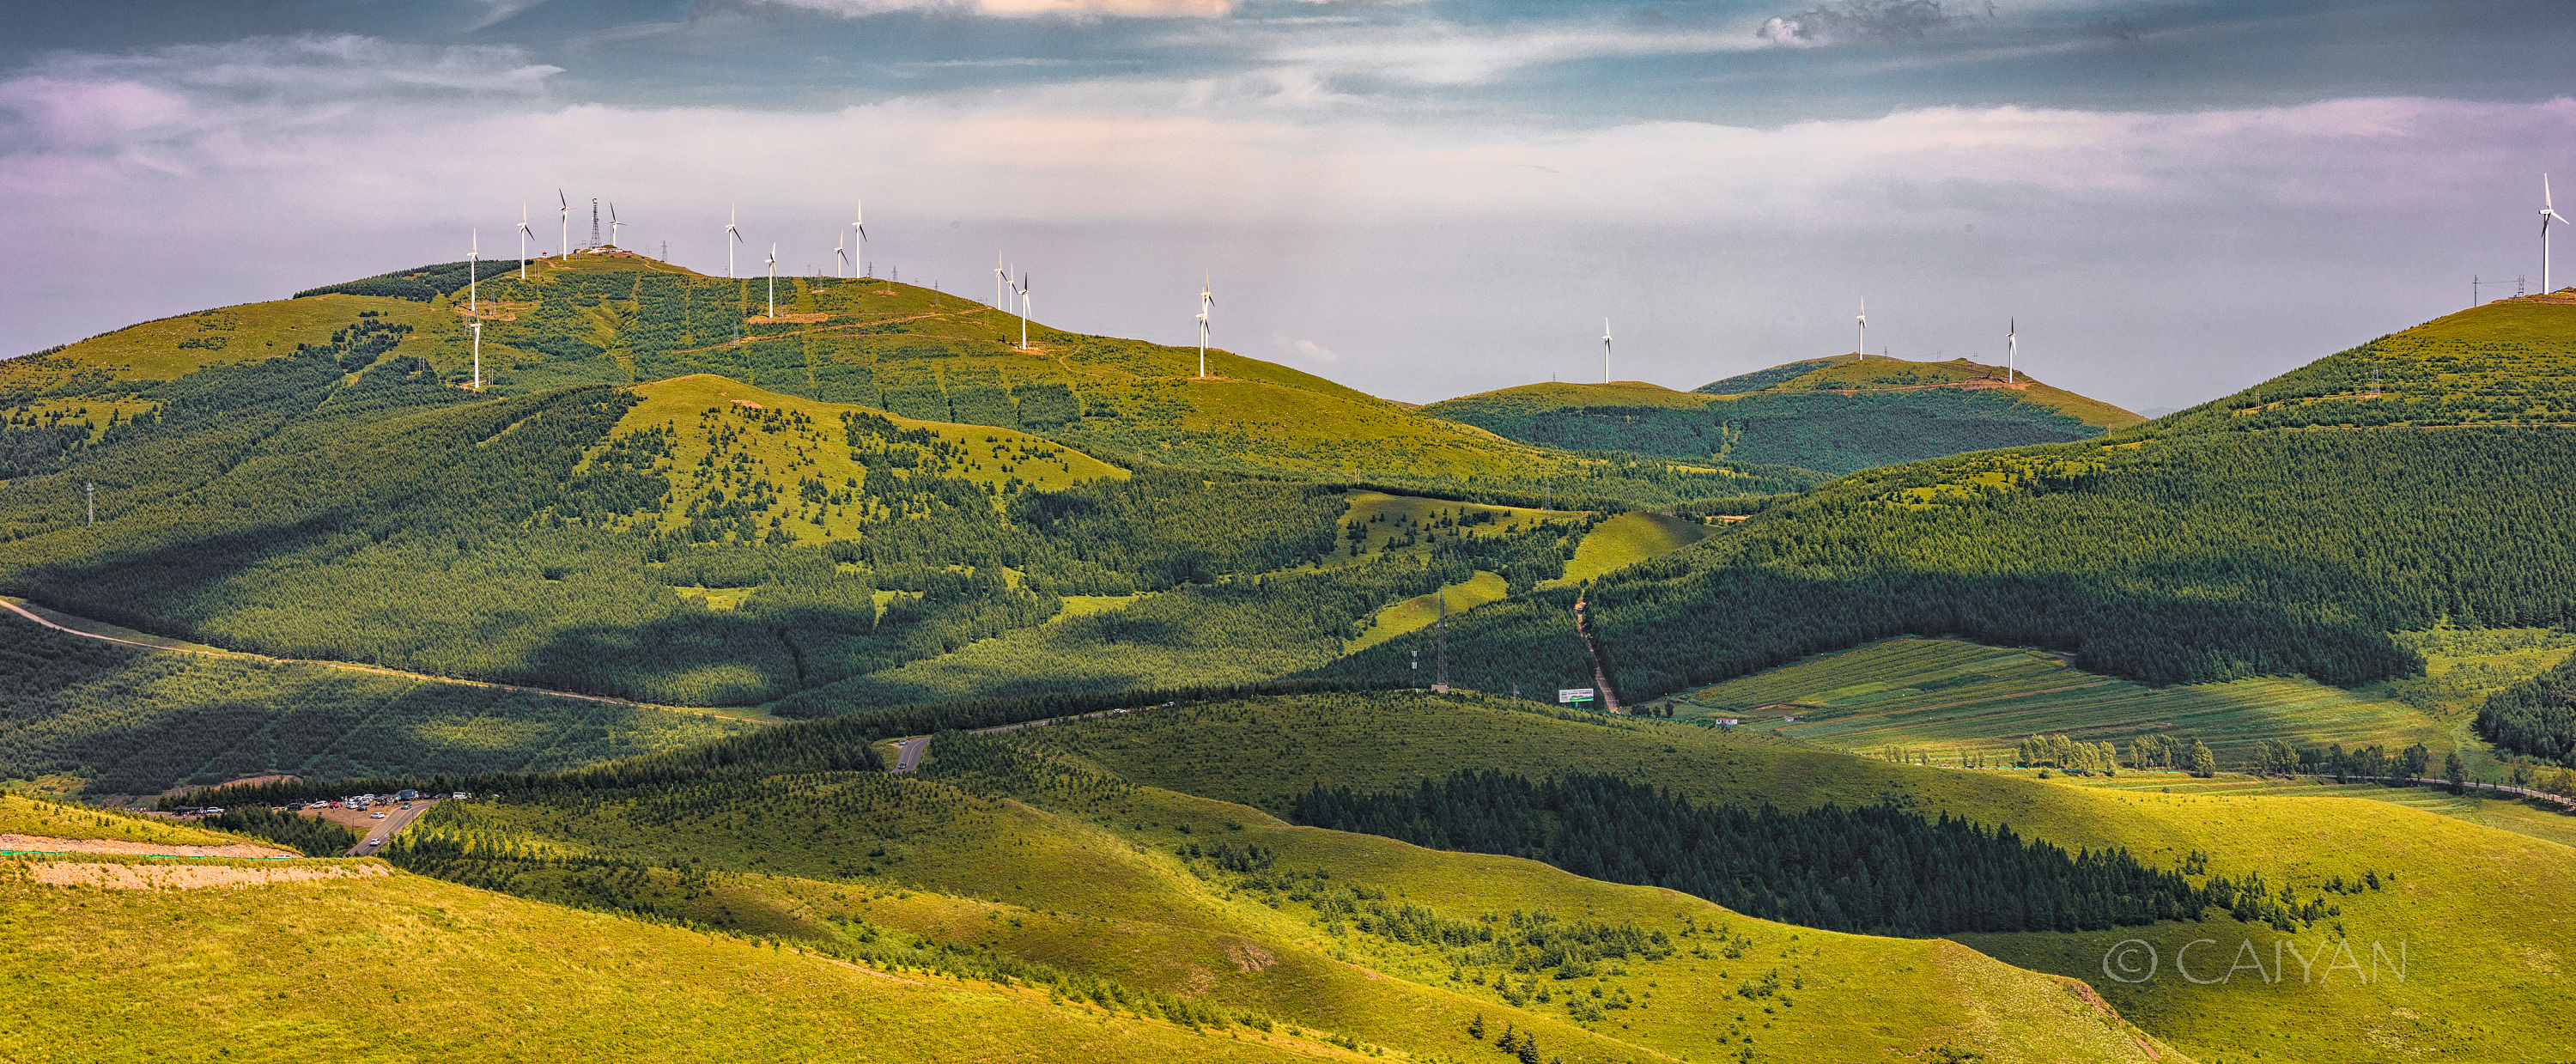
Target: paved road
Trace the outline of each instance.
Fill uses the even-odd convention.
[[[223,649],[165,645],[117,637],[60,624],[17,602],[0,597],[0,607],[47,628],[71,635],[117,644],[167,652],[250,659],[269,662],[316,665],[329,668],[405,678],[420,681],[521,692],[756,723],[749,718],[729,716],[694,707],[658,705],[567,691],[446,677],[355,663],[314,659],[285,659]],[[101,623],[48,609],[44,611],[84,625]]]
[[[898,762],[893,771],[897,773],[909,773],[916,770],[931,741],[930,736],[919,736],[897,742],[899,757]]]
[[[382,821],[366,820],[370,828],[348,852],[347,856],[370,856],[380,851],[382,840],[389,840],[392,835],[427,811],[432,801],[415,801],[411,809],[401,809],[398,803],[383,808],[387,818]]]

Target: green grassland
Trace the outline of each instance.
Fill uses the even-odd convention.
[[[104,840],[158,844],[215,846],[262,841],[200,828],[193,825],[0,792],[0,833],[42,836],[54,838]]]
[[[1485,428],[1507,438],[1557,447],[1771,463],[1836,473],[1965,451],[2078,440],[2140,423],[2142,418],[2107,404],[2022,377],[2007,384],[2003,370],[1961,359],[1937,363],[1821,359],[1796,362],[1681,392],[1642,382],[1528,385],[1433,403],[1423,413]]]
[[[724,377],[694,375],[635,386],[631,391],[640,399],[611,432],[610,441],[659,427],[672,433],[675,441],[663,459],[672,488],[653,529],[674,531],[688,524],[687,505],[710,487],[745,478],[764,478],[783,483],[813,480],[831,489],[853,488],[869,467],[849,445],[842,416],[865,408],[810,400],[752,387]],[[897,429],[924,432],[972,457],[951,475],[995,494],[999,504],[1010,490],[1060,490],[1089,480],[1127,477],[1128,472],[1083,453],[1019,431],[889,417]],[[890,516],[862,502],[837,506],[782,494],[773,503],[750,514],[757,522],[772,517],[793,517],[781,526],[799,543],[858,538],[864,525]]]
[[[1709,528],[1666,514],[1632,512],[1614,516],[1586,535],[1557,584],[1541,586],[1570,586],[1681,549],[1711,534]]]
[[[887,973],[768,943],[559,908],[418,877],[398,874],[186,890],[116,890],[0,882],[0,913],[18,958],[11,984],[21,1002],[0,1025],[18,1060],[37,1061],[400,1059],[562,1060],[607,1054],[748,1059],[808,1058],[822,1047],[863,1045],[870,1060],[1085,1059],[1132,1061],[1355,1059],[1361,1055],[1284,1032],[1197,1030],[1084,1005],[1052,1004],[1038,991],[918,972]],[[124,993],[141,978],[155,993]]]
[[[2293,936],[2228,919],[2093,933],[1954,936],[2011,963],[2085,980],[2146,1030],[2201,1059],[2408,1060],[2436,1050],[2448,1059],[2515,1060],[2556,1039],[2547,1002],[2567,989],[2559,961],[2571,947],[2570,902],[2555,885],[2576,870],[2576,849],[2381,801],[2200,792],[2120,791],[2002,774],[1901,766],[1790,746],[1773,737],[1706,733],[1676,722],[1571,720],[1424,696],[1313,696],[1148,712],[1110,720],[1010,733],[1010,743],[1115,771],[1132,780],[1276,809],[1315,782],[1381,790],[1469,765],[1533,775],[1606,770],[1701,800],[1782,803],[1897,801],[1924,810],[1946,810],[2068,846],[2120,845],[2149,860],[2179,864],[2199,850],[2212,871],[2256,872],[2306,898],[2337,878],[2397,873],[2386,891],[2329,894],[2340,914]],[[2166,978],[2132,985],[2102,978],[2104,950],[2132,936],[2153,939],[2167,957],[2194,937],[2257,942],[2268,970],[2273,940],[2295,938],[2310,956],[2319,937],[2351,940],[2368,962],[2370,942],[2409,942],[2407,979],[2356,982],[2347,968],[2325,983],[2255,982],[2250,971],[2215,987]]]
[[[1478,1060],[1465,1028],[1481,1012],[1491,1041],[1507,1025],[1568,1060],[1714,1059],[1752,1046],[1757,1056],[1916,1054],[1943,1044],[1975,1048],[1994,1060],[2149,1059],[2136,1033],[2067,984],[2010,969],[1945,943],[1838,935],[1747,919],[1670,891],[1596,883],[1516,858],[1438,853],[1371,837],[1290,827],[1256,810],[1018,757],[986,740],[941,736],[922,779],[842,775],[781,778],[695,790],[440,807],[394,861],[542,898],[634,909],[851,950],[891,940],[996,964],[1024,962],[1337,1031],[1426,1058]],[[1429,918],[1482,921],[1542,912],[1561,922],[1658,930],[1678,945],[1658,955],[1630,953],[1561,979],[1499,956],[1462,963],[1455,950],[1406,939],[1336,905],[1374,900],[1430,908]],[[1190,855],[1190,844],[1264,849],[1308,886],[1290,892]],[[605,858],[712,872],[712,880],[582,869],[580,861]],[[485,859],[421,864],[448,846],[470,846]],[[1745,992],[1776,970],[1779,995]]]
[[[2019,740],[2043,733],[2124,744],[2140,735],[2169,735],[2206,742],[2227,766],[2251,763],[2256,745],[2277,738],[2304,747],[2381,745],[2393,751],[2421,742],[2439,754],[2455,749],[2454,725],[2375,690],[2348,691],[2301,678],[2271,677],[2157,688],[2081,671],[2060,654],[1983,646],[1951,640],[1900,638],[1840,651],[1675,696],[1677,720],[1726,716],[1815,745],[1859,753],[1902,747],[1952,762],[1973,755],[1998,764]]]
[[[1372,615],[1363,634],[1345,644],[1344,653],[1362,649],[1398,635],[1433,625],[1442,615],[1459,613],[1502,598],[1507,594],[1506,580],[1499,574],[1480,570],[1468,579],[1444,586],[1433,593],[1414,597],[1384,608]]]
[[[554,769],[689,745],[751,727],[742,721],[589,699],[564,698],[302,663],[122,647],[46,630],[12,614],[0,617],[0,661],[9,679],[0,689],[0,779],[73,776],[97,794],[151,794],[182,784],[211,784],[275,771],[322,779],[401,771],[435,774]]]

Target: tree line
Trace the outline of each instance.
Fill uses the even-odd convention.
[[[1755,917],[1855,933],[1933,935],[1972,931],[2075,931],[2196,918],[2211,907],[2290,930],[2333,910],[2321,897],[2299,902],[2253,875],[2239,881],[2216,875],[2197,885],[2181,871],[2150,868],[2124,849],[2068,850],[1942,814],[1935,820],[1890,805],[1850,808],[1827,805],[1799,812],[1700,805],[1614,776],[1577,772],[1539,782],[1491,770],[1463,770],[1404,789],[1375,794],[1318,784],[1294,800],[1290,818],[1298,823],[1382,835],[1434,848],[1530,857],[1590,878],[1676,889]]]

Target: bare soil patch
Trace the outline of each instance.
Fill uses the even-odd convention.
[[[235,858],[301,857],[296,851],[245,843],[218,845],[189,845],[97,839],[73,839],[0,832],[0,850],[83,853],[146,856],[220,857]]]
[[[101,864],[68,862],[45,862],[32,866],[32,881],[41,884],[63,886],[95,886],[110,889],[192,889],[231,886],[254,886],[337,878],[356,878],[391,874],[389,869],[379,864],[351,864],[254,867]]]

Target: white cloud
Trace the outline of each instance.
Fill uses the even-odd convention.
[[[1100,16],[1161,18],[1178,17],[1216,17],[1230,14],[1235,6],[1234,0],[768,0],[776,5],[820,11],[854,19],[901,10],[922,10],[947,13],[1009,17],[1068,16],[1077,17]]]
[[[1486,29],[1434,23],[1407,27],[1336,27],[1327,32],[1290,36],[1273,45],[1263,57],[1268,61],[1327,75],[1365,75],[1425,85],[1460,85],[1484,83],[1525,67],[1589,59],[1742,51],[1762,45],[1739,34],[1692,31],[1645,32],[1608,26]]]
[[[1274,346],[1282,351],[1298,357],[1329,364],[1341,362],[1341,355],[1308,339],[1293,339],[1283,334],[1273,334]]]

